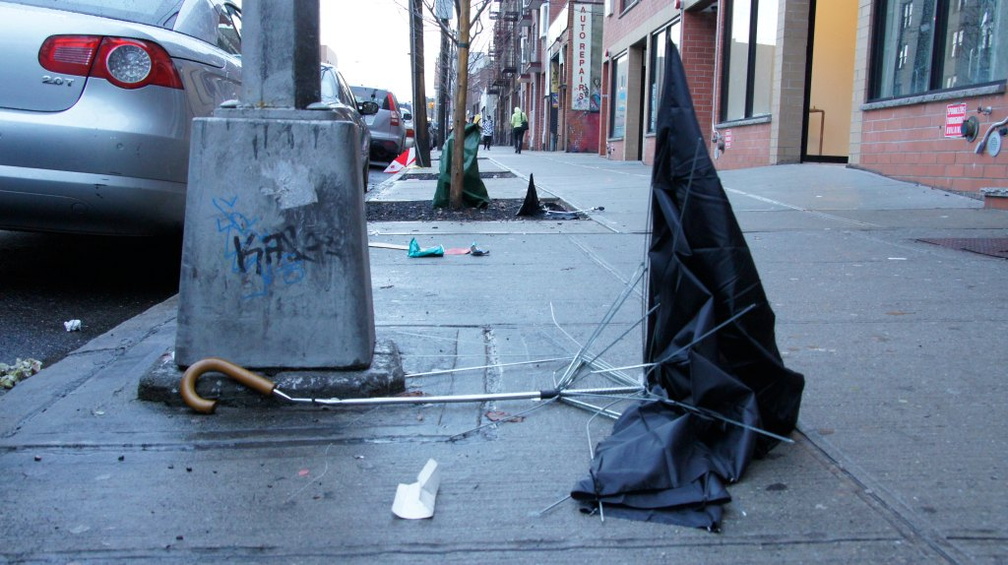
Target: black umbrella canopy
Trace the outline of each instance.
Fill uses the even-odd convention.
[[[650,313],[645,334],[644,359],[653,364],[647,374],[648,389],[657,398],[626,410],[614,426],[612,435],[599,444],[588,475],[571,492],[589,510],[601,504],[606,515],[700,527],[716,531],[720,528],[723,504],[731,500],[724,484],[740,480],[753,456],[763,455],[779,441],[755,430],[764,430],[783,437],[794,431],[805,377],[784,367],[776,342],[774,313],[769,305],[754,262],[715,169],[698,124],[678,50],[670,41],[666,51],[665,85],[658,116],[657,145],[651,185],[651,231],[648,252],[649,269],[647,299]]]

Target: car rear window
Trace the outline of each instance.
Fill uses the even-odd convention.
[[[379,104],[381,109],[386,110],[391,110],[389,99],[389,94],[387,90],[368,87],[354,86],[350,88],[358,102],[362,102],[372,100]]]
[[[62,0],[13,0],[14,3],[38,7],[49,8],[86,14],[162,27],[166,25],[182,4],[182,0],[76,0],[72,1]]]

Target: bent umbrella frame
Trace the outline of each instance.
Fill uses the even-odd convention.
[[[647,272],[643,264],[635,274],[588,339],[571,359],[560,378],[555,380],[553,389],[476,394],[342,398],[320,398],[291,396],[280,389],[268,378],[225,359],[214,357],[202,359],[186,368],[180,383],[180,394],[185,404],[195,411],[204,414],[214,414],[219,400],[204,398],[196,392],[196,383],[201,376],[211,372],[220,373],[262,395],[295,404],[309,404],[333,407],[349,407],[451,403],[476,403],[525,400],[542,401],[559,401],[584,410],[613,419],[620,418],[621,412],[612,409],[611,405],[601,406],[588,401],[593,398],[603,398],[632,401],[655,400],[690,412],[702,418],[715,420],[763,435],[778,441],[793,443],[790,439],[728,417],[713,411],[655,394],[624,371],[650,368],[661,362],[615,367],[601,360],[602,355],[637,327],[643,319],[633,324],[600,352],[590,355],[589,350],[623,305]],[[441,370],[407,375],[415,377],[560,360],[565,358],[553,358],[514,363]],[[617,386],[573,388],[579,378],[588,374],[596,374],[607,378]],[[696,338],[687,348],[708,337],[735,318]],[[562,329],[554,316],[553,321],[568,338],[577,343],[572,336]],[[736,317],[743,315],[750,309],[744,309]]]
[[[198,397],[194,383],[204,371],[219,371],[265,395],[273,395],[290,402],[337,406],[534,399],[563,402],[616,418],[612,434],[595,448],[589,473],[570,492],[587,509],[611,508],[616,516],[719,530],[723,505],[732,499],[724,486],[740,479],[751,460],[781,442],[793,443],[786,435],[794,431],[805,377],[785,367],[774,336],[775,319],[748,247],[705,147],[675,44],[666,42],[666,81],[658,118],[659,130],[651,194],[648,257],[598,327],[578,351],[552,389],[524,392],[449,396],[342,399],[294,398],[278,390],[270,380],[220,359],[206,359],[193,364],[183,376],[181,390],[185,402],[200,412],[212,412],[217,402]],[[590,357],[589,350],[647,271],[649,276],[644,317],[634,325],[645,323],[644,364],[631,367],[610,367],[599,361],[603,352]],[[585,396],[638,400],[621,413],[585,402]],[[586,374],[599,374],[615,382],[616,387],[576,389],[573,384]],[[631,368],[646,369],[646,379],[635,379],[622,372]]]

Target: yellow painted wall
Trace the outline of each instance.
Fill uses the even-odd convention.
[[[812,61],[812,81],[809,107],[825,110],[825,126],[820,129],[820,113],[809,113],[807,155],[819,156],[820,131],[824,131],[822,155],[833,156],[848,156],[854,73],[855,44],[857,27],[857,3],[851,0],[817,0],[815,7],[816,15]]]

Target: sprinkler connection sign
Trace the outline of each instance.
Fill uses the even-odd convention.
[[[965,119],[968,106],[964,103],[947,104],[946,111],[945,130],[944,137],[949,138],[961,138],[961,126]]]

